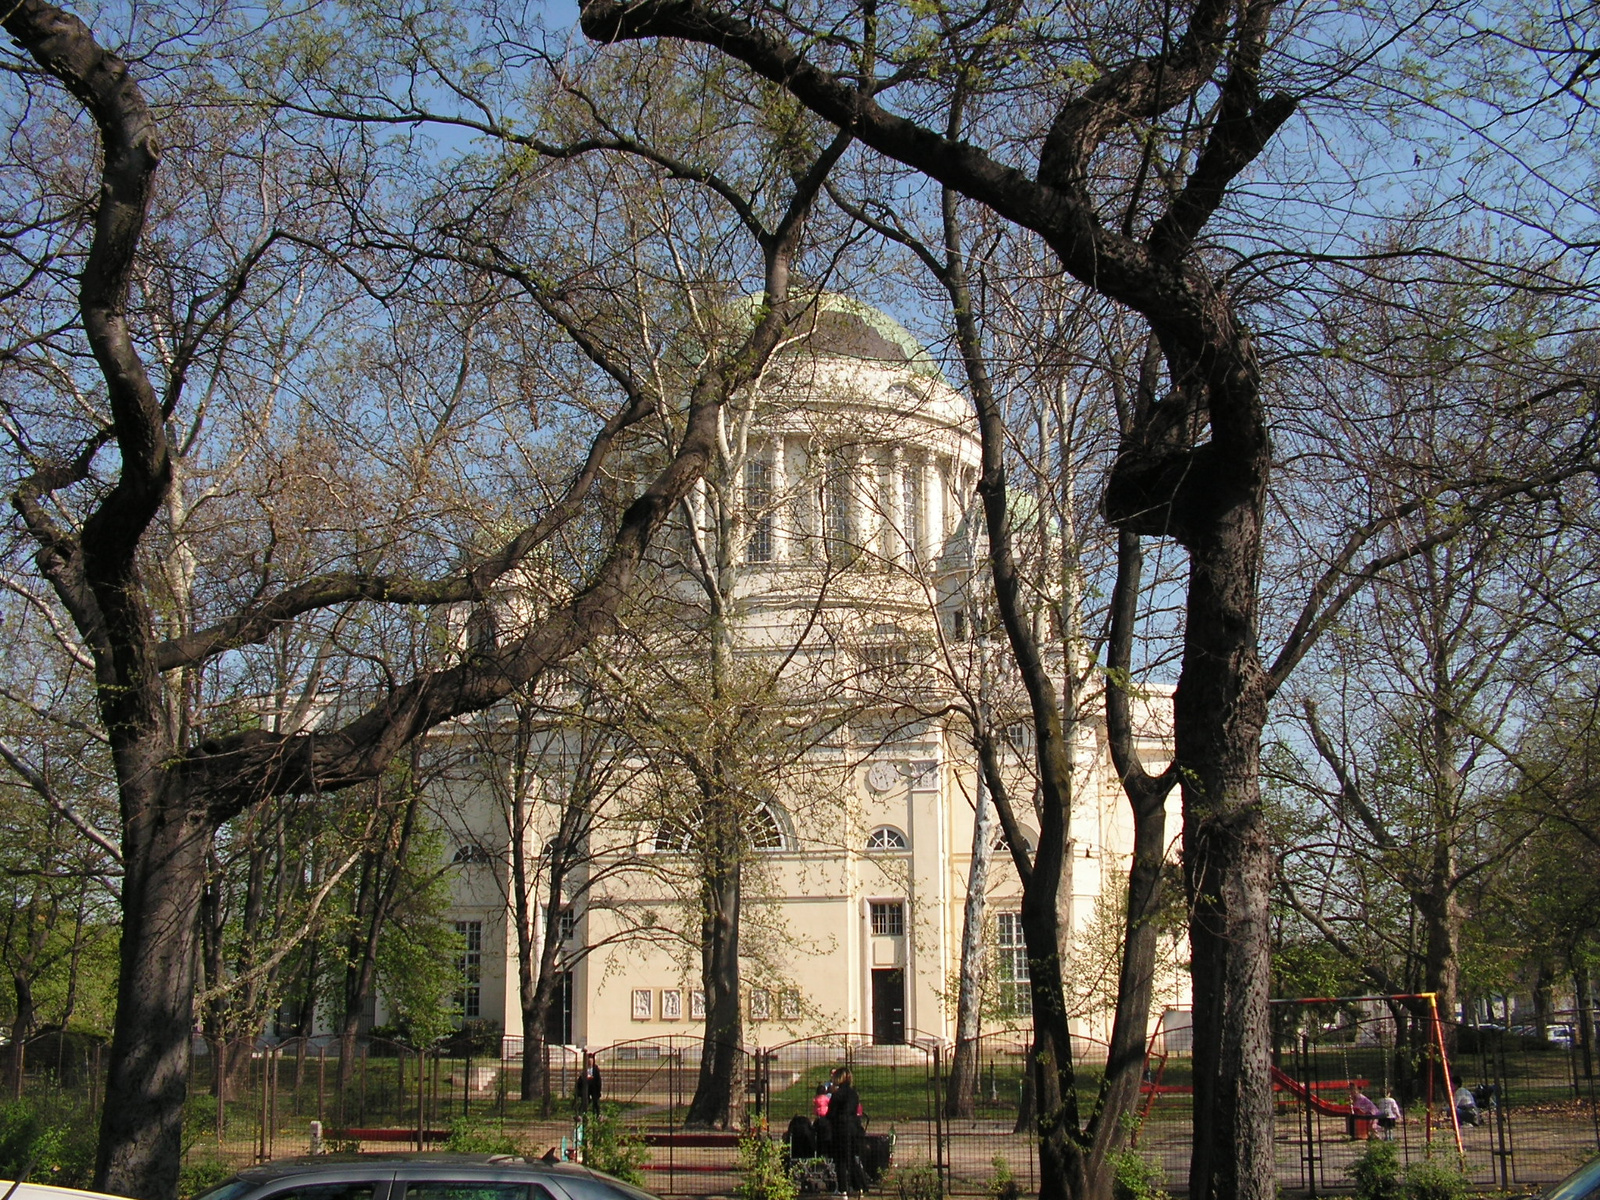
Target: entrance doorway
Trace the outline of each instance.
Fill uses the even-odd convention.
[[[897,1045],[905,1043],[906,1027],[905,1002],[905,971],[901,968],[872,970],[872,1022],[874,1044]]]
[[[568,1045],[573,1043],[573,974],[569,969],[559,973],[551,1003],[545,1017],[545,1036],[547,1041],[555,1044]]]

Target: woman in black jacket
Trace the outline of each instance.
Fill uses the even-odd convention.
[[[830,1096],[826,1120],[831,1130],[837,1182],[842,1192],[864,1191],[864,1173],[858,1161],[863,1145],[864,1129],[858,1111],[860,1107],[859,1097],[853,1086],[853,1077],[849,1068],[842,1068],[835,1073],[836,1084]]]

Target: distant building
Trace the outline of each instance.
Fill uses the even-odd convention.
[[[977,775],[963,717],[946,712],[955,673],[982,670],[984,625],[972,525],[979,448],[968,405],[906,330],[882,312],[842,297],[828,297],[811,333],[783,352],[764,380],[744,450],[691,504],[702,552],[719,553],[734,604],[731,639],[746,660],[786,652],[797,643],[823,694],[814,711],[848,714],[816,740],[770,768],[760,801],[750,808],[741,969],[746,1042],[769,1045],[814,1033],[849,1031],[887,1042],[954,1037],[954,998],[973,838]],[[641,760],[636,778],[593,832],[581,896],[560,914],[570,968],[550,1030],[557,1041],[589,1046],[699,1031],[703,1009],[691,888],[694,798],[664,797],[652,763]],[[464,782],[437,805],[452,859],[452,919],[463,940],[461,1015],[520,1036],[515,939],[507,919],[506,825],[491,788]],[[1094,957],[1094,926],[1114,921],[1132,844],[1131,820],[1096,717],[1080,729],[1065,913],[1076,940],[1072,985],[1080,989],[1078,1032],[1103,1039],[1109,1018],[1090,993],[1115,983],[1116,963]],[[1027,960],[1022,948],[1017,877],[1002,843],[989,872],[985,926],[990,958],[987,1029],[1027,1023]],[[1170,754],[1170,696],[1157,696],[1139,710],[1142,749],[1159,766]],[[662,586],[692,609],[697,588],[672,580],[671,557],[695,550],[688,528],[669,532]],[[1016,707],[1018,807],[1031,813],[1025,708]],[[1188,1000],[1186,974],[1168,968],[1158,984],[1154,1013]],[[542,795],[539,840],[549,836],[564,789],[553,780]],[[472,756],[479,773],[510,769],[491,742]]]

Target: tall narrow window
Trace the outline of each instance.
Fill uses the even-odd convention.
[[[841,455],[830,456],[823,490],[824,532],[831,557],[848,557],[856,543],[856,534],[851,471],[848,461]]]
[[[1030,972],[1019,912],[1002,912],[997,915],[997,948],[996,965],[1002,1009],[1009,1015],[1024,1016],[1031,1014]]]
[[[910,556],[915,560],[922,555],[925,532],[925,507],[922,468],[920,462],[908,461],[903,464],[902,487],[903,518],[904,524],[903,533]]]
[[[901,937],[905,935],[905,911],[903,902],[870,902],[869,909],[871,932],[873,936],[890,936]]]
[[[478,1019],[481,1011],[482,921],[456,921],[454,925],[455,931],[462,940],[456,958],[456,965],[459,982],[456,998],[457,1011],[463,1019]]]
[[[751,563],[764,563],[772,561],[774,556],[774,527],[772,507],[772,464],[764,455],[748,459],[744,472],[744,507],[748,536],[745,551],[745,561]]]

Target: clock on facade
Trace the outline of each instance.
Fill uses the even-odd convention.
[[[866,781],[869,787],[875,791],[880,792],[886,791],[899,781],[900,773],[898,766],[892,762],[881,761],[873,764],[869,769],[866,775]]]

